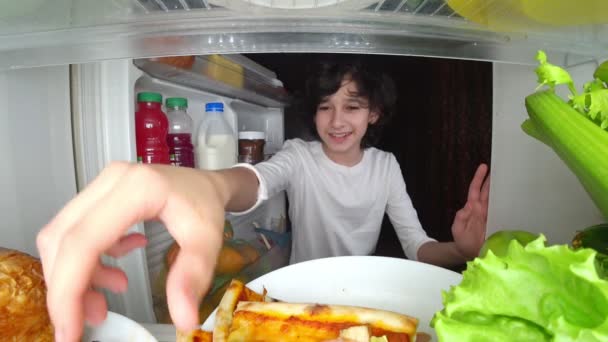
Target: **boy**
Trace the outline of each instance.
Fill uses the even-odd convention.
[[[252,167],[248,165],[212,172],[155,165],[146,166],[117,163],[110,166],[52,220],[39,234],[38,243],[48,289],[49,312],[57,330],[58,341],[75,340],[81,331],[83,318],[94,324],[104,320],[106,309],[105,299],[95,288],[104,287],[114,291],[126,291],[127,279],[123,272],[100,265],[99,256],[103,254],[118,257],[146,244],[145,237],[138,234],[122,235],[132,224],[147,219],[161,219],[182,248],[167,280],[168,303],[171,315],[178,328],[186,331],[196,326],[198,302],[210,283],[213,268],[222,240],[224,211],[245,212],[279,191],[286,190],[290,201],[290,216],[293,226],[292,262],[337,255],[364,255],[372,252],[378,237],[383,214],[388,212],[408,258],[439,265],[447,265],[461,263],[476,256],[484,240],[489,184],[485,178],[487,166],[480,166],[471,184],[467,204],[457,214],[452,227],[455,242],[441,243],[427,237],[420,225],[415,211],[407,194],[399,166],[392,154],[369,147],[390,115],[395,96],[390,82],[357,64],[331,63],[323,66],[308,87],[312,118],[319,141],[311,142],[291,140],[268,162]]]

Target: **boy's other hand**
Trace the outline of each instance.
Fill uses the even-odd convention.
[[[478,168],[470,184],[469,188],[467,201],[464,207],[457,212],[452,227],[452,232],[456,246],[460,253],[468,260],[477,256],[485,240],[487,221],[490,180],[488,173],[488,166],[482,163]]]

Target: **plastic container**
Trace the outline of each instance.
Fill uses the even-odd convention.
[[[195,168],[194,149],[192,142],[192,136],[193,122],[191,118],[187,113],[188,101],[184,98],[168,98],[166,101],[167,116],[169,121],[169,130],[167,140],[171,165],[183,167]]]
[[[243,163],[256,164],[264,160],[265,133],[257,131],[243,131],[239,133],[239,139],[238,146],[239,152],[238,161]]]
[[[162,99],[162,95],[158,93],[148,92],[142,92],[137,95],[138,107],[135,115],[136,147],[138,163],[155,164],[170,164],[169,155],[169,149],[167,144],[168,124],[168,119],[161,109]]]
[[[236,141],[234,132],[224,116],[224,107],[222,102],[212,102],[205,105],[205,117],[201,122],[197,133],[196,154],[197,167],[201,169],[210,170],[216,170],[232,167],[237,161],[237,156]]]

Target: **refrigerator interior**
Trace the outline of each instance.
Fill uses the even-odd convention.
[[[231,57],[255,72],[254,78],[268,80],[279,90],[274,98],[270,95],[265,96],[260,93],[246,92],[247,88],[223,87],[209,77],[194,73],[184,74],[173,68],[142,60],[122,60],[72,66],[72,91],[77,179],[81,189],[95,177],[104,166],[115,160],[135,161],[134,115],[136,106],[136,94],[142,91],[160,92],[164,99],[171,97],[184,97],[188,99],[188,112],[196,128],[204,118],[205,103],[221,101],[225,108],[224,114],[233,129],[234,139],[238,139],[238,131],[256,130],[266,132],[265,152],[268,157],[279,149],[283,142],[283,108],[286,94],[281,90],[281,85],[273,73],[260,67],[243,57]],[[145,251],[137,251],[128,256],[115,260],[104,258],[104,262],[124,268],[129,277],[129,292],[120,296],[106,291],[110,310],[122,313],[140,322],[153,322],[157,320],[153,307],[154,291],[159,292],[158,283],[165,264],[165,255],[174,241],[162,223],[153,221],[133,226],[130,230],[146,234],[148,241]],[[254,223],[263,228],[269,229],[276,228],[276,223],[286,216],[285,195],[281,193],[270,199],[252,212],[244,215],[226,214],[234,229],[234,238],[252,241],[258,237],[253,231]],[[219,95],[218,89],[223,89],[223,95]]]
[[[193,127],[198,128],[205,117],[205,104],[209,102],[224,102],[224,114],[231,126],[234,133],[234,139],[238,141],[238,131],[262,131],[267,135],[265,150],[266,154],[271,154],[282,146],[283,138],[283,112],[282,108],[265,107],[252,103],[181,85],[181,80],[172,75],[166,79],[175,79],[175,83],[152,78],[145,72],[138,78],[134,86],[134,99],[137,93],[144,91],[149,91],[161,93],[164,99],[171,97],[185,97],[188,101],[188,112],[194,123]],[[271,230],[271,222],[286,216],[285,209],[285,194],[280,194],[270,199],[255,210],[245,215],[236,215],[228,214],[227,218],[230,222],[234,230],[234,239],[255,240],[254,224]],[[166,254],[174,240],[164,226],[158,222],[146,222],[143,227],[149,242],[146,248],[146,262],[150,284],[153,291],[158,281],[165,263]],[[196,128],[192,136],[194,137],[198,134]],[[164,292],[164,286],[156,290]]]
[[[579,85],[587,80],[592,69],[608,50],[608,25],[594,17],[592,21],[556,27],[553,23],[543,23],[509,7],[518,1],[490,1],[468,13],[455,11],[453,1],[434,0],[302,2],[217,0],[122,0],[110,1],[30,0],[26,2],[4,2],[0,7],[0,85],[3,106],[0,149],[9,161],[0,167],[0,192],[7,195],[2,198],[2,244],[35,254],[35,234],[62,206],[113,160],[135,161],[133,117],[134,97],[139,85],[171,89],[178,94],[184,90],[147,77],[133,65],[133,59],[160,56],[224,53],[316,52],[409,55],[478,60],[494,62],[492,164],[492,184],[488,232],[515,226],[546,232],[551,242],[567,242],[573,229],[602,221],[601,216],[576,179],[552,151],[522,133],[520,125],[526,115],[522,100],[534,88],[533,57],[537,49],[543,48],[556,64],[568,67]],[[130,282],[127,295],[107,294],[110,309],[142,322],[155,322],[150,283],[161,254],[170,242],[159,226],[136,225],[130,230],[149,234],[156,242],[146,251],[141,250],[121,259],[103,261],[127,270]],[[226,100],[238,121],[258,126],[258,115],[269,117],[271,127],[279,127],[282,116],[239,101]],[[516,24],[499,29],[470,19],[482,12]],[[219,98],[206,92],[193,91],[190,113],[201,116],[195,97]],[[285,137],[277,135],[274,139],[276,148]],[[40,177],[40,165],[45,165],[46,176]],[[285,210],[279,205],[266,211]],[[41,101],[30,101],[32,93]]]
[[[9,162],[2,164],[2,183],[3,203],[2,246],[19,249],[36,255],[35,235],[76,192],[87,184],[112,160],[135,161],[133,117],[135,95],[139,83],[162,88],[163,81],[150,79],[134,66],[131,58],[73,65],[70,69],[64,66],[5,71],[0,72],[0,89],[4,89],[4,129],[2,149]],[[601,222],[602,217],[574,176],[551,150],[522,133],[520,125],[526,115],[522,98],[536,87],[533,66],[494,62],[492,162],[492,181],[488,233],[496,230],[521,227],[546,233],[551,242],[568,242],[574,229]],[[155,323],[151,300],[151,273],[146,265],[154,270],[154,262],[160,262],[162,252],[169,242],[161,228],[136,225],[132,230],[157,236],[157,244],[149,251],[137,251],[126,257],[106,262],[126,269],[130,280],[127,295],[119,296],[108,293],[108,302],[111,309],[141,322]],[[278,125],[283,125],[281,111],[267,112],[254,105],[233,100],[230,109],[241,114],[239,119],[253,127],[259,124],[258,114],[276,119]],[[192,90],[173,86],[175,94],[189,93],[191,97],[190,114],[202,116],[202,99],[197,103],[195,98],[219,98],[204,92],[187,92]],[[568,68],[578,85],[585,82],[600,58]],[[40,163],[48,166],[46,175],[41,178],[38,171]],[[278,209],[260,209],[279,212],[284,209],[280,203]],[[279,135],[276,139],[278,147],[285,137]],[[45,101],[28,101],[31,95]],[[70,112],[70,82],[72,119],[66,114]],[[28,155],[39,155],[38,159],[25,158]],[[156,259],[148,261],[147,255]]]
[[[537,84],[533,66],[526,66],[501,63],[492,63],[492,106],[491,175],[492,181],[488,222],[488,234],[504,229],[522,229],[545,234],[550,243],[570,243],[575,231],[583,227],[602,222],[602,216],[571,171],[566,167],[553,151],[524,134],[520,126],[527,116],[523,101],[524,97],[533,91]],[[583,84],[598,63],[593,61],[568,68],[577,84]],[[145,327],[161,340],[171,340],[174,333],[174,327],[169,325],[155,324],[146,324]],[[290,54],[281,54],[280,59],[290,59]],[[285,121],[294,119],[286,116]],[[405,59],[410,57],[399,57]]]

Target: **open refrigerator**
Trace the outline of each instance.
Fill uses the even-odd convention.
[[[568,7],[567,1],[542,1],[408,0],[173,0],[55,1],[33,0],[0,4],[0,148],[5,160],[0,167],[1,210],[0,245],[37,255],[34,236],[62,206],[113,160],[135,161],[134,113],[136,93],[145,90],[189,98],[189,112],[196,124],[203,118],[204,102],[223,101],[235,132],[242,130],[261,130],[267,134],[266,154],[277,152],[284,140],[284,107],[289,99],[275,73],[237,54],[308,52],[408,55],[493,61],[492,181],[487,233],[524,225],[546,234],[550,242],[568,243],[575,228],[602,222],[602,216],[574,176],[552,151],[522,133],[520,126],[526,116],[522,100],[536,87],[534,55],[539,48],[545,50],[553,62],[567,68],[579,86],[588,80],[598,62],[608,57],[608,18],[598,15],[606,5],[602,0],[590,1],[588,6]],[[162,341],[174,338],[171,326],[158,324],[153,305],[153,285],[172,240],[160,223],[134,225],[131,230],[145,233],[150,240],[148,247],[116,260],[104,260],[124,269],[130,278],[126,295],[107,294],[109,309],[141,322]],[[286,216],[284,195],[277,196],[249,215],[231,218],[237,232],[248,230],[253,222],[270,227],[274,219]],[[210,55],[221,54],[239,68],[243,79],[239,86],[202,72],[213,63]],[[192,72],[155,62],[155,57],[197,55]]]
[[[289,97],[275,73],[240,55],[226,56],[197,56],[191,67],[184,69],[152,59],[141,59],[114,61],[102,66],[102,75],[88,73],[88,68],[101,66],[92,64],[72,67],[72,85],[73,93],[72,114],[74,122],[75,165],[79,184],[86,185],[97,175],[100,169],[91,169],[92,160],[99,159],[99,148],[111,150],[102,157],[107,160],[133,160],[135,156],[134,117],[137,94],[144,91],[160,93],[164,98],[181,97],[188,99],[188,114],[193,120],[196,129],[205,116],[205,103],[221,101],[224,105],[224,117],[231,127],[236,141],[240,131],[259,131],[265,133],[264,158],[269,158],[281,148],[284,138],[284,109]],[[164,280],[167,270],[167,254],[174,240],[161,222],[150,221],[134,226],[131,230],[145,234],[148,240],[147,248],[117,260],[105,259],[106,263],[113,264],[126,270],[129,277],[129,295],[117,295],[110,292],[105,293],[111,311],[123,312],[141,322],[165,322],[169,319],[166,304]],[[267,246],[259,234],[259,229],[271,230],[276,233],[285,233],[286,204],[284,192],[267,200],[253,211],[244,215],[226,214],[231,226],[232,241],[246,242],[260,251],[258,258],[235,275],[247,281],[287,264],[289,259],[289,248],[278,244],[265,234]],[[115,89],[126,90],[101,99],[115,103],[110,111],[98,111],[101,121],[89,122],[100,95],[85,92],[90,89]],[[214,288],[221,288],[229,283],[229,278],[220,278],[214,284]],[[98,140],[100,136],[109,139],[101,145]],[[106,84],[104,80],[119,83],[114,85]],[[88,134],[92,129],[98,134]],[[123,154],[114,156],[112,151]],[[102,102],[102,107],[111,104]],[[98,166],[104,167],[105,161]],[[130,113],[126,118],[123,113]]]

